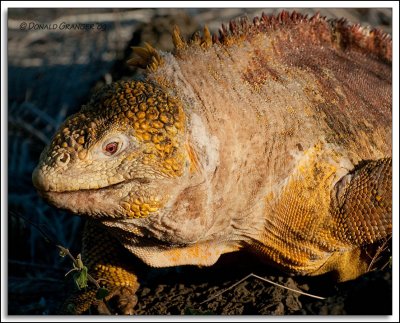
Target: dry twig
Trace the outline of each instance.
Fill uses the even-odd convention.
[[[272,284],[291,291],[295,292],[311,297],[319,299],[324,299],[326,298],[322,297],[311,294],[298,290],[287,287],[274,282],[270,280],[257,275],[252,273],[249,274],[231,286],[215,295],[211,297],[200,303],[200,305],[204,303],[208,302],[214,299],[229,290],[233,288],[242,282],[251,277],[254,277],[263,281],[265,281]]]

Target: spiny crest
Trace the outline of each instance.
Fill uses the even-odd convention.
[[[308,31],[301,32],[301,28],[296,28],[297,37],[301,37],[306,41],[313,41],[312,37],[319,34],[321,41],[325,36],[331,41],[332,45],[337,46],[345,50],[355,48],[377,56],[391,62],[392,58],[392,43],[391,36],[378,29],[370,29],[367,27],[363,27],[358,24],[349,24],[346,19],[336,19],[328,20],[318,13],[310,18],[293,10],[291,14],[287,11],[283,11],[275,16],[268,16],[263,13],[261,17],[255,17],[252,22],[246,17],[242,17],[238,19],[230,21],[228,26],[222,24],[218,35],[214,34],[212,36],[206,26],[202,36],[199,32],[195,32],[189,40],[185,41],[177,27],[174,28],[172,35],[173,42],[177,52],[193,46],[200,47],[206,49],[211,47],[215,44],[220,44],[224,46],[228,46],[237,43],[261,33],[267,33],[278,30],[287,30],[294,29],[296,25],[314,27],[314,35],[309,35]]]
[[[211,47],[213,43],[212,37],[210,32],[207,26],[205,26],[203,31],[203,35],[202,37],[199,31],[198,31],[194,33],[188,43],[183,38],[178,27],[179,26],[174,26],[172,37],[173,43],[176,49],[179,50],[185,49],[187,47],[192,44],[196,46],[200,46],[202,48],[206,49]]]
[[[133,57],[127,61],[128,65],[142,68],[146,68],[151,71],[155,71],[159,66],[163,64],[163,60],[158,51],[149,44],[145,42],[144,47],[132,47],[133,53]]]
[[[364,27],[359,24],[349,24],[346,19],[342,18],[338,20],[329,20],[332,30],[332,38],[341,48],[345,49],[356,48],[369,53],[373,54],[390,62],[392,61],[392,40],[390,35],[379,29],[374,28]]]

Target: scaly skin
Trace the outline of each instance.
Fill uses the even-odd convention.
[[[129,252],[151,266],[160,267],[188,264],[211,265],[224,253],[250,247],[268,263],[295,274],[312,275],[331,273],[339,281],[353,279],[370,269],[371,255],[391,234],[391,39],[377,30],[370,31],[338,21],[329,22],[317,16],[307,19],[295,13],[290,16],[284,12],[277,17],[262,17],[251,24],[246,21],[232,22],[229,32],[224,28],[219,38],[211,36],[206,28],[203,37],[195,35],[190,44],[184,41],[176,29],[172,36],[177,50],[174,54],[158,52],[150,46],[135,49],[131,63],[148,69],[147,80],[116,82],[98,91],[83,109],[64,123],[42,155],[32,179],[43,197],[56,206],[89,218],[84,239],[83,259],[97,279],[105,278],[121,313],[132,313],[138,284],[135,274],[123,252]],[[76,313],[81,313],[91,305],[100,305],[93,298],[93,290],[71,298]]]

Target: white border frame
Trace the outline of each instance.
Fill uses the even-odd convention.
[[[399,294],[399,182],[399,92],[393,90],[393,197],[398,197],[393,199],[393,260],[392,264],[393,278],[393,314],[389,316],[311,316],[297,317],[285,316],[281,317],[261,316],[195,316],[191,317],[185,316],[168,316],[160,317],[156,316],[110,317],[95,317],[75,316],[72,320],[72,316],[8,316],[7,275],[6,267],[8,262],[7,241],[8,214],[7,205],[8,198],[7,165],[7,140],[8,124],[6,123],[8,106],[7,67],[7,8],[44,8],[48,7],[87,8],[93,7],[110,8],[128,8],[132,7],[145,8],[163,7],[168,8],[187,8],[191,7],[202,8],[263,8],[341,8],[367,7],[372,8],[392,8],[393,70],[393,89],[399,89],[399,3],[395,1],[326,1],[322,2],[316,1],[299,2],[293,1],[231,1],[227,2],[211,1],[131,1],[127,2],[121,1],[110,2],[66,1],[50,2],[43,1],[31,2],[3,1],[1,5],[2,24],[1,29],[1,144],[1,231],[2,235],[1,252],[1,321],[9,322],[56,321],[65,322],[73,320],[107,322],[115,320],[126,321],[244,321],[252,320],[257,321],[366,321],[383,321],[394,322],[399,321]]]

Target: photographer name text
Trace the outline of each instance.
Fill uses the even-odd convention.
[[[74,30],[78,30],[89,31],[93,30],[106,31],[106,24],[96,23],[68,23],[64,22],[58,23],[48,23],[26,22],[22,22],[20,25],[20,30]]]

